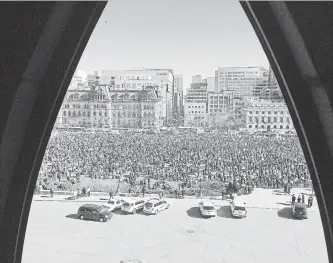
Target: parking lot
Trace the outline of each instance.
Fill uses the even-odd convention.
[[[124,215],[117,211],[111,220],[106,223],[87,221],[80,221],[74,217],[81,203],[68,202],[33,202],[30,214],[23,253],[23,263],[104,262],[117,263],[124,259],[139,259],[147,263],[197,263],[201,262],[218,263],[258,263],[297,262],[308,263],[319,262],[324,263],[328,262],[325,241],[319,211],[309,211],[309,220],[294,220],[290,215],[289,207],[278,209],[267,209],[249,208],[247,219],[233,219],[227,202],[219,200],[214,202],[218,210],[216,218],[202,219],[197,208],[199,200],[187,199],[182,200],[170,199],[171,208],[156,215],[148,216],[141,213],[134,215]]]

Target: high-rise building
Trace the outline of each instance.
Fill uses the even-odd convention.
[[[176,116],[184,116],[184,99],[183,80],[183,75],[179,74],[175,74],[174,77],[174,111]]]
[[[201,83],[202,81],[202,76],[200,75],[195,75],[197,76],[192,76],[192,83]]]
[[[253,89],[257,83],[257,79],[263,76],[264,69],[261,67],[219,67],[215,72],[215,92],[219,92],[222,90],[234,90],[234,96],[236,97],[253,96]]]
[[[206,102],[207,100],[207,83],[191,83],[191,85],[187,92],[186,97],[186,102]]]
[[[208,126],[207,103],[207,83],[202,83],[201,80],[201,75],[200,78],[192,78],[193,83],[191,83],[190,87],[187,92],[185,101],[184,106],[184,126],[190,126],[201,127]],[[199,80],[200,82],[195,82]]]
[[[214,92],[215,90],[215,77],[208,77],[202,80],[203,83],[207,83],[207,92]]]
[[[257,79],[257,83],[254,88],[253,91],[253,96],[259,99],[268,100],[272,101],[273,102],[283,102],[284,100],[283,96],[276,79],[274,74],[271,68],[270,68],[264,72],[263,76]]]

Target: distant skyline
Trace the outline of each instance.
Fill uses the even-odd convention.
[[[199,75],[206,77],[214,77],[217,67],[248,66],[263,66],[268,68],[269,63],[258,39],[239,2],[234,0],[110,0],[107,5],[90,39],[79,63],[78,69],[87,72],[104,69],[131,69],[144,67],[149,68],[173,68],[177,74],[182,74],[184,81],[184,89],[188,89],[192,76]]]

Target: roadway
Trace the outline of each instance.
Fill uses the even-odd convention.
[[[200,200],[190,199],[170,199],[171,208],[154,216],[147,216],[141,213],[134,215],[126,215],[116,212],[113,218],[106,223],[75,220],[74,215],[81,204],[73,202],[33,202],[30,213],[23,254],[22,263],[57,263],[78,262],[82,263],[101,262],[117,263],[124,259],[139,259],[147,263],[268,263],[293,263],[297,262],[308,263],[318,262],[323,263],[328,263],[325,241],[320,216],[318,210],[309,211],[309,220],[295,220],[290,216],[289,207],[278,209],[270,209],[248,208],[248,217],[244,219],[232,219],[227,201],[213,201],[219,207],[217,218],[204,219],[199,216],[197,205]]]

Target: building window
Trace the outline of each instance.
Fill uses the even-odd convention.
[[[271,114],[271,111],[268,111],[268,114]]]
[[[286,129],[289,129],[289,126],[287,124]]]
[[[249,128],[252,128],[252,125],[249,125]]]
[[[65,112],[67,111],[63,111],[63,116],[66,116],[67,113]]]
[[[283,125],[282,126],[281,124],[280,129],[283,129]]]
[[[283,123],[283,117],[280,117],[280,122]]]
[[[276,129],[276,125],[274,125],[274,129]]]

